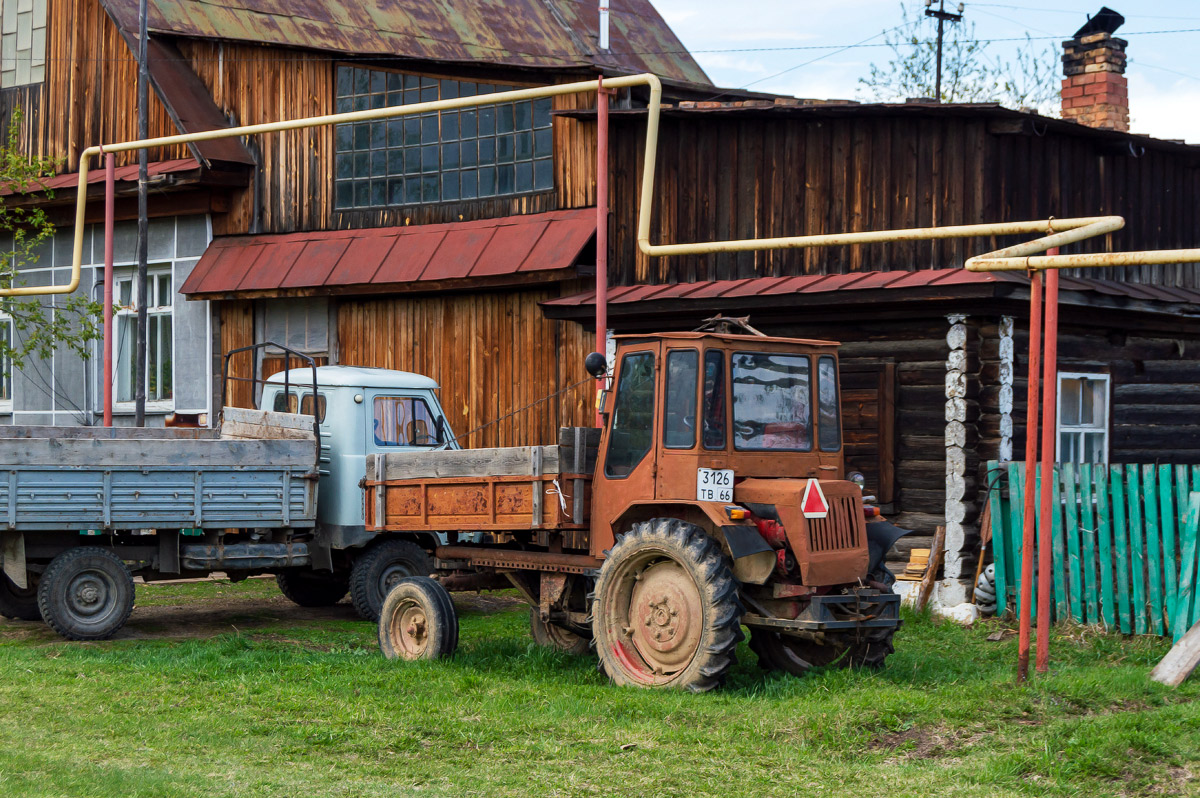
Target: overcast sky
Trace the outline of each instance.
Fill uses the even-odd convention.
[[[881,33],[904,23],[900,0],[742,0],[653,0],[658,9],[716,84],[811,98],[866,99],[857,80],[867,75],[872,62],[884,65],[892,58]],[[1200,144],[1200,32],[1200,3],[1195,0],[1108,0],[1127,20],[1116,35],[1128,40],[1127,55],[1132,131]],[[975,24],[975,37],[981,40],[1022,39],[1028,32],[1040,47],[1051,43],[1059,56],[1062,43],[1103,5],[1102,0],[1012,0],[996,2],[965,2],[965,19]],[[1011,58],[1018,42],[994,41],[986,46],[989,58]],[[912,15],[922,13],[925,0],[904,0]],[[862,43],[838,53],[837,47]],[[947,11],[958,4],[947,1]]]

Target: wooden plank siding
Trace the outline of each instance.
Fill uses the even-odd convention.
[[[1194,248],[1200,226],[1200,153],[1118,147],[1116,142],[1031,126],[1027,132],[1008,133],[980,113],[980,117],[863,109],[863,114],[770,116],[695,112],[662,117],[650,241],[664,243],[779,236],[1111,214],[1127,218],[1126,229],[1068,250]],[[910,270],[959,266],[969,257],[1017,240],[969,239],[648,259],[636,251],[636,225],[645,118],[627,115],[613,117],[610,202],[614,214],[610,282],[619,285],[884,270]],[[1200,288],[1200,274],[1193,265],[1089,270],[1087,276]]]

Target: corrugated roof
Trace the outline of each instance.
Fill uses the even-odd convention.
[[[662,77],[691,83],[710,84],[708,78],[648,0],[610,0],[610,51],[597,53],[598,4],[592,0],[378,0],[327,2],[320,0],[151,0],[149,26],[152,32],[337,52],[349,55],[371,55],[441,62],[486,63],[539,68],[589,67],[594,65],[625,72],[654,72]],[[137,3],[126,0],[101,0],[111,17],[125,30],[137,30]]]
[[[189,158],[149,163],[147,176],[152,177],[160,175],[173,174],[198,170],[200,166],[196,160]],[[67,173],[42,181],[31,188],[31,193],[37,193],[45,189],[56,190],[75,189],[78,184],[79,173]],[[114,182],[137,182],[139,168],[137,164],[114,168]],[[105,169],[89,170],[87,180],[88,184],[102,183],[105,178]],[[18,193],[7,186],[0,190],[0,195],[9,195]]]
[[[447,224],[300,233],[219,237],[214,240],[181,288],[181,293],[199,298],[324,293],[358,293],[508,285],[540,281],[570,274],[595,232],[595,209],[584,209]]]
[[[619,286],[608,289],[608,303],[611,309],[640,303],[653,307],[656,303],[718,301],[727,300],[730,304],[791,295],[810,295],[846,291],[918,291],[932,299],[952,299],[958,288],[1003,285],[1029,286],[1029,279],[1024,273],[1006,272],[970,272],[958,267],[915,271],[874,271],[827,275],[809,275],[793,277],[769,277],[661,285]],[[1200,291],[1188,289],[1074,277],[1060,274],[1060,290],[1064,292],[1082,292],[1132,300],[1200,306]],[[594,305],[596,292],[590,291],[540,303],[547,309],[568,309]]]

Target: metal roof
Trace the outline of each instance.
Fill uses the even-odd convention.
[[[316,367],[318,387],[350,387],[425,390],[435,390],[439,387],[436,381],[426,376],[410,372],[379,368],[336,365],[327,365]],[[265,382],[283,385],[285,372],[288,376],[288,382],[293,385],[308,386],[312,385],[312,367],[299,367],[271,375]]]
[[[648,0],[610,0],[610,51],[597,53],[598,4],[590,0],[300,0],[150,0],[150,31],[199,38],[239,41],[355,55],[442,62],[481,63],[538,68],[575,68],[597,66],[619,72],[652,72],[666,78],[709,85],[709,79]],[[124,31],[137,31],[137,4],[128,0],[100,0],[110,15]]]
[[[994,290],[982,292],[970,289],[1027,288],[1030,280],[1023,272],[969,272],[961,268],[943,268],[914,271],[870,271],[839,274],[757,278],[656,285],[619,286],[608,289],[609,314],[652,312],[675,306],[762,307],[766,298],[800,297],[850,291],[864,299],[862,292],[881,292],[879,301],[886,301],[890,291],[899,299],[904,295],[931,300],[953,300],[969,292],[980,298],[1001,295]],[[1178,312],[1200,312],[1200,291],[1190,289],[1077,277],[1061,274],[1060,285],[1064,302],[1072,302],[1071,292],[1087,295],[1075,304],[1095,304],[1104,297],[1103,304],[1138,310],[1153,310],[1167,303]],[[572,318],[579,315],[577,310],[594,305],[596,292],[589,291],[540,303],[550,318]]]
[[[195,159],[187,158],[149,163],[147,172],[150,177],[196,171],[201,167]],[[73,189],[78,186],[79,173],[66,173],[36,183],[29,187],[29,193],[38,193],[44,190],[57,190]],[[139,166],[135,164],[114,168],[114,179],[116,183],[126,182],[137,183]],[[104,183],[106,171],[102,168],[88,171],[87,184]],[[0,195],[9,195],[19,193],[8,186],[0,188]]]
[[[582,209],[444,224],[283,234],[216,237],[179,291],[194,297],[270,296],[321,293],[368,293],[524,284],[569,276],[595,232],[595,209]]]

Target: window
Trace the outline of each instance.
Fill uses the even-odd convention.
[[[708,350],[705,354],[705,368],[703,426],[703,444],[706,449],[724,449],[726,445],[725,427],[726,423],[726,397],[724,354],[721,350]]]
[[[621,361],[608,446],[605,469],[608,477],[621,478],[627,477],[651,448],[655,393],[654,353],[649,352],[625,353]]]
[[[446,202],[534,192],[553,189],[551,99],[543,99],[443,111],[378,121],[338,125],[335,130],[335,208],[340,210]],[[335,104],[338,112],[374,109],[507,91],[518,87],[447,79],[359,67],[338,66]]]
[[[0,89],[44,82],[45,77],[46,54],[46,2],[42,0],[0,0]]]
[[[440,444],[436,421],[424,399],[412,397],[376,397],[373,404],[374,408],[373,435],[377,446],[435,446]]]
[[[14,338],[13,333],[13,319],[5,313],[0,313],[0,407],[10,410],[13,398],[12,387],[12,374],[13,364],[9,352],[12,346]]]
[[[297,413],[297,395],[290,392],[286,394],[280,392],[275,395],[272,409],[277,412]],[[299,406],[299,414],[313,416],[313,393],[305,393],[300,401]],[[318,423],[324,423],[326,411],[326,395],[318,393]]]
[[[812,447],[810,366],[808,357],[762,353],[736,353],[732,356],[734,443],[737,450],[763,450],[810,451]]]
[[[664,436],[664,444],[667,448],[690,449],[695,446],[696,438],[695,430],[698,368],[698,354],[696,350],[673,350],[667,354],[667,371]]]
[[[1108,463],[1108,417],[1110,376],[1106,374],[1089,374],[1064,372],[1059,374],[1058,418],[1058,462],[1087,463]]]
[[[820,451],[835,452],[841,447],[837,372],[835,360],[832,356],[820,356],[818,360],[818,400],[819,414],[818,429]]]
[[[172,321],[174,291],[170,266],[148,271],[146,284],[148,299],[146,311],[148,320],[146,401],[151,402],[165,402],[173,399],[173,344]],[[117,360],[116,369],[116,402],[131,402],[135,400],[136,367],[135,358],[137,327],[137,309],[140,298],[137,294],[135,273],[129,271],[114,279],[114,301],[119,307],[116,312]]]

